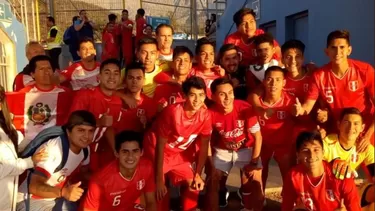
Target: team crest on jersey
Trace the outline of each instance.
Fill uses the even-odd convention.
[[[349,81],[349,90],[354,92],[354,91],[358,90],[358,81]]]
[[[145,181],[143,178],[141,181],[140,179],[137,183],[137,190],[142,190],[145,186]]]
[[[222,127],[223,123],[219,122],[214,124],[216,125],[214,126],[218,127]]]
[[[277,118],[280,119],[285,119],[286,115],[285,111],[277,111]]]
[[[42,102],[39,102],[34,105],[32,105],[28,108],[27,115],[30,121],[34,122],[34,125],[43,125],[48,122],[49,122],[51,115],[51,110],[47,104],[43,104]]]
[[[137,109],[137,117],[140,117],[145,115],[145,110],[143,109]]]
[[[351,155],[351,162],[356,163],[358,162],[358,156],[356,152],[353,152]]]
[[[309,86],[309,84],[305,83],[303,86],[304,92],[308,92]]]
[[[240,128],[244,127],[244,121],[242,120],[237,120],[236,124],[238,128]]]
[[[331,201],[335,201],[335,197],[334,193],[332,189],[327,189],[326,194],[327,199]]]
[[[252,54],[255,58],[257,55],[256,49],[254,49],[252,50]]]

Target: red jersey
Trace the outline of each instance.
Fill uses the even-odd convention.
[[[59,73],[65,77],[67,82],[70,82],[71,85],[73,90],[78,90],[82,88],[84,88],[89,85],[92,86],[97,86],[99,83],[97,76],[98,76],[100,67],[100,63],[97,62],[94,68],[90,69],[87,69],[84,67],[82,62],[77,62],[68,67],[67,69],[62,71],[63,72]]]
[[[141,131],[144,129],[140,119],[142,116],[146,116],[147,121],[148,123],[152,121],[152,120],[155,116],[157,112],[157,107],[155,101],[152,99],[143,94],[141,94],[141,99],[138,103],[138,104],[137,108],[130,109],[127,105],[123,105],[122,112],[122,118],[119,124],[118,131],[119,132],[125,130]]]
[[[212,128],[211,125],[211,117],[210,113],[206,108],[202,108],[198,111],[193,116],[189,118],[187,117],[183,107],[183,103],[176,103],[165,108],[158,120],[154,125],[156,126],[156,136],[159,137],[168,139],[167,143],[164,150],[165,154],[172,154],[179,153],[186,150],[194,141],[198,135],[203,138],[211,135]]]
[[[83,203],[86,209],[101,211],[105,210],[118,211],[133,210],[135,201],[140,197],[142,193],[146,193],[155,192],[154,172],[152,162],[142,157],[141,157],[138,164],[132,179],[128,180],[121,175],[119,168],[119,161],[117,160],[112,162],[106,167],[95,174],[90,180],[88,191]]]
[[[290,135],[293,130],[294,125],[293,116],[291,112],[293,107],[295,103],[295,98],[284,92],[283,91],[281,98],[275,103],[271,106],[264,104],[262,97],[259,98],[262,107],[266,109],[269,108],[273,109],[274,111],[273,115],[269,119],[265,119],[261,116],[258,116],[258,120],[261,126],[262,144],[270,147],[271,148],[281,147],[287,144],[291,144]]]
[[[314,73],[313,74],[307,98],[308,99],[318,100],[319,94],[327,103],[333,115],[335,120],[338,120],[342,109],[346,107],[356,107],[362,112],[363,116],[373,118],[373,106],[371,100],[375,97],[374,88],[374,68],[369,64],[355,60],[349,59],[349,69],[342,78],[338,78],[332,71],[331,65],[330,63],[324,66]]]
[[[143,18],[138,18],[136,21],[136,45],[137,43],[144,35],[143,31],[145,27],[147,24],[146,20],[142,17]]]
[[[18,91],[19,91],[25,87],[31,85],[35,84],[35,82],[33,78],[29,75],[21,73],[20,73],[18,74],[17,74],[14,80],[13,87],[13,91],[17,92]]]
[[[168,104],[169,105],[180,102],[184,102],[185,100],[183,96],[183,94],[181,85],[176,84],[164,83],[166,84],[161,84],[156,87],[153,98],[156,102],[161,103],[167,102]],[[159,77],[159,76],[164,75],[170,78],[173,77],[171,71],[167,71],[169,72],[162,72],[157,75],[154,79],[154,80]]]
[[[108,116],[109,115],[113,117],[113,128],[117,128],[122,117],[121,106],[122,108],[122,102],[120,98],[116,96],[108,96],[103,93],[99,86],[91,89],[83,89],[77,92],[72,104],[71,108],[71,112],[78,110],[85,110],[89,111],[94,114],[97,121],[101,118],[101,116],[109,110]],[[94,138],[95,143],[101,138],[105,131],[97,127],[96,131],[96,135]]]
[[[238,31],[233,33],[226,37],[224,44],[232,44],[236,45],[239,49],[241,54],[242,54],[242,59],[241,64],[246,66],[252,64],[256,63],[256,58],[257,54],[256,52],[255,45],[252,43],[248,44],[244,43],[241,36],[239,32]],[[264,31],[258,28],[255,32],[255,36],[259,35],[264,34]],[[278,55],[274,54],[273,58],[277,60],[279,60]],[[279,46],[279,45],[275,39],[274,42],[274,47]]]
[[[213,81],[216,79],[221,77],[219,73],[215,71],[212,71],[208,73],[204,73],[201,71],[196,67],[191,69],[190,75],[195,75],[193,76],[201,77],[204,81],[206,85],[206,94],[208,98],[211,98],[212,95],[210,87]]]
[[[353,178],[341,180],[336,179],[332,172],[331,166],[327,162],[323,161],[324,168],[325,170],[323,176],[318,178],[309,178],[302,164],[295,166],[289,173],[283,186],[283,190],[282,211],[288,211],[293,210],[294,204],[299,198],[307,209],[309,211],[335,210],[341,206],[340,203],[343,198],[344,204],[348,211],[361,211],[360,202],[360,198],[355,184]],[[315,182],[311,182],[312,179]]]
[[[256,115],[253,115],[251,105],[244,101],[238,100],[234,100],[234,107],[232,112],[228,114],[223,114],[222,112],[216,105],[211,109],[213,130],[214,138],[212,140],[214,146],[221,149],[232,150],[236,151],[239,149],[252,147],[254,143],[254,140],[251,134],[260,131],[260,127],[258,123]]]
[[[107,59],[113,58],[117,59],[119,54],[119,48],[115,38],[114,32],[104,32],[102,40],[104,43],[104,50],[102,54],[101,60],[103,61]]]

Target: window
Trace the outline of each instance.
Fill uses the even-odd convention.
[[[305,44],[306,48],[305,49],[305,62],[308,62],[310,58],[309,57],[309,50],[308,46],[309,42],[309,26],[308,21],[308,10],[302,12],[300,12],[286,17],[286,41],[292,39],[297,39],[301,41]]]

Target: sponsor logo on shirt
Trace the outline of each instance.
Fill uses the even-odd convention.
[[[231,131],[225,132],[223,131],[225,130],[222,130],[218,133],[225,138],[236,138],[241,136],[242,134],[243,136],[243,128],[237,128]]]
[[[43,102],[39,102],[34,105],[31,105],[28,109],[27,113],[29,120],[33,122],[35,126],[36,125],[45,125],[45,123],[48,123],[51,116],[51,111],[50,107],[46,104],[41,103]]]
[[[140,179],[137,183],[137,190],[142,190],[145,186],[145,181],[143,178],[141,181]]]
[[[355,81],[349,81],[349,90],[353,92],[358,90],[358,81],[357,80]]]
[[[124,190],[110,193],[110,196],[117,195],[119,195],[127,191],[126,190],[125,188]]]

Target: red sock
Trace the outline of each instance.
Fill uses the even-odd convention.
[[[197,207],[199,195],[199,191],[193,191],[188,189],[190,188],[186,188],[186,190],[183,190],[181,197],[182,197],[182,211],[189,211],[194,209],[194,211]]]

